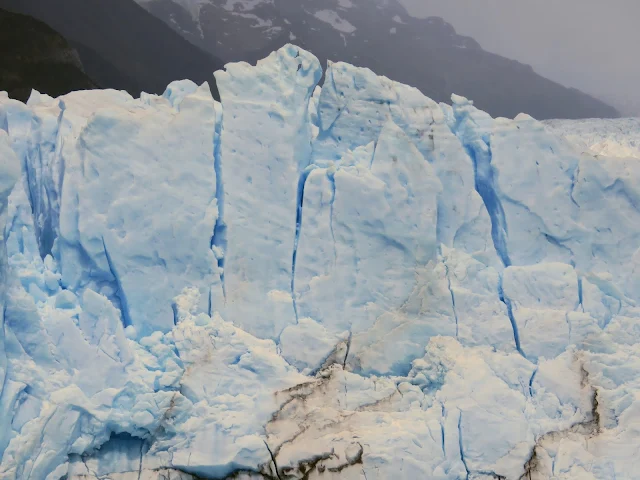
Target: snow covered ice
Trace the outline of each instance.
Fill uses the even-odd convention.
[[[322,67],[313,55],[289,44],[254,66],[233,63],[215,74],[223,102],[214,102],[207,86],[178,80],[161,96],[143,94],[139,100],[119,91],[75,92],[56,99],[34,92],[26,105],[0,94],[0,216],[5,229],[0,237],[0,319],[0,480],[260,479],[635,479],[640,468],[640,169],[638,158],[595,154],[567,136],[583,128],[578,124],[544,125],[523,114],[513,120],[492,118],[457,95],[450,105],[436,104],[417,90],[344,63],[329,64],[321,87]],[[639,132],[630,127],[613,137],[621,145]]]
[[[623,118],[621,119],[597,119],[575,120],[548,120],[543,122],[550,131],[561,135],[581,150],[591,152],[595,155],[600,155],[608,157],[631,158],[631,157],[640,159],[640,118]]]

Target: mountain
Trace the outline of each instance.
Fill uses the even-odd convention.
[[[235,65],[216,73],[222,101],[215,103],[208,88],[184,80],[173,83],[161,99],[148,94],[139,100],[115,90],[74,92],[56,100],[36,96],[29,106],[0,96],[0,387],[0,478],[4,480],[543,480],[632,480],[640,471],[640,160],[586,154],[529,116],[496,120],[460,96],[449,105],[436,103],[410,87],[342,62],[330,64],[320,89],[321,65],[311,53],[289,44],[255,66]],[[563,132],[601,130],[596,121],[562,126]],[[615,141],[637,136],[638,123],[624,123]]]
[[[189,79],[199,84],[208,80],[214,96],[218,96],[212,73],[222,67],[222,61],[203,51],[183,38],[132,0],[0,0],[0,7],[19,13],[30,15],[46,23],[66,38],[78,52],[88,76],[103,87],[126,90],[134,96],[138,96],[142,90],[151,93],[162,93],[170,82],[177,79]]]
[[[29,16],[13,13],[0,8],[0,57],[2,65],[0,69],[0,90],[7,91],[12,98],[26,101],[33,89],[56,96],[75,90],[96,88],[96,83],[86,74],[78,53],[61,35],[45,24]]]
[[[193,43],[219,56],[226,62],[243,60],[254,62],[289,41],[312,52],[324,63],[328,60],[340,60],[366,67],[395,80],[415,86],[434,100],[448,102],[452,93],[473,98],[477,106],[493,115],[512,117],[523,111],[539,119],[554,118],[613,117],[620,116],[614,108],[586,94],[551,81],[535,73],[530,66],[484,51],[475,40],[457,34],[452,26],[439,18],[418,19],[410,16],[396,0],[239,0],[136,0],[144,7]]]

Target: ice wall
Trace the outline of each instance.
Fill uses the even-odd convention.
[[[5,330],[7,303],[7,292],[11,274],[8,267],[6,243],[6,238],[3,230],[0,234],[0,306],[2,310],[0,317],[0,361],[0,383],[2,387],[0,394],[0,424],[4,427],[12,421],[12,413],[10,409],[13,382],[9,375],[9,355]],[[19,178],[19,161],[11,148],[9,136],[4,131],[0,131],[0,223],[4,224],[7,219],[8,196]],[[9,440],[7,433],[1,433],[0,438],[0,449],[4,450]]]
[[[215,74],[223,102],[214,102],[206,85],[174,81],[162,96],[143,94],[139,100],[117,91],[77,92],[55,99],[34,92],[26,106],[0,95],[0,212],[7,216],[0,257],[4,327],[0,334],[0,479],[100,479],[287,478],[406,479],[633,478],[640,467],[634,449],[637,442],[640,378],[638,266],[640,164],[635,160],[587,156],[525,114],[513,120],[493,119],[456,95],[451,106],[437,104],[414,89],[341,62],[329,65],[320,89],[321,68],[313,55],[289,44],[254,66],[236,63]]]

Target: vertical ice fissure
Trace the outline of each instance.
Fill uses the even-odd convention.
[[[499,278],[498,291],[500,301],[505,304],[507,310],[507,314],[510,321],[512,327],[515,345],[517,350],[522,356],[526,358],[526,354],[522,351],[518,326],[513,313],[513,307],[511,302],[509,298],[504,295],[503,284],[503,278],[502,273]]]
[[[331,184],[332,190],[332,195],[330,201],[330,210],[329,225],[333,243],[334,257],[334,266],[337,262],[337,250],[335,234],[334,229],[334,205],[336,194],[335,176],[335,172],[329,172],[328,177]]]
[[[457,424],[458,430],[459,447],[460,453],[460,457],[465,469],[466,473],[466,479],[468,480],[470,473],[464,454],[463,442],[462,433],[462,411],[459,411],[458,426]]]
[[[535,377],[538,371],[538,367],[537,364],[535,368],[533,371],[528,384],[529,390],[529,396],[532,397],[533,395],[533,383],[535,379]]]
[[[120,301],[120,306],[123,324],[125,328],[132,325],[126,295],[122,287],[120,278],[117,274],[117,272],[107,248],[104,238],[103,236],[102,239],[103,247],[109,270],[115,281],[117,289],[115,295]]]
[[[444,458],[445,457],[446,459],[446,452],[445,431],[445,427],[444,423],[446,415],[446,409],[444,403],[441,403],[441,419],[440,423],[441,433],[441,446]]]
[[[491,220],[491,233],[494,247],[504,266],[507,267],[511,265],[511,260],[509,256],[507,243],[508,233],[506,218],[503,206],[499,196],[495,180],[495,172],[492,162],[492,152],[490,138],[485,138],[479,130],[479,126],[469,112],[465,110],[464,105],[462,111],[458,111],[456,104],[453,109],[456,120],[452,130],[471,159],[474,168],[475,188],[483,201]]]
[[[266,447],[269,453],[272,462],[274,466],[276,477],[280,480],[281,480],[281,478],[277,462],[276,457],[266,441],[264,440],[263,440]]]
[[[451,298],[452,305],[452,309],[454,316],[456,327],[456,338],[459,338],[459,321],[456,308],[455,296],[451,285],[451,281],[449,267],[444,259],[443,263],[445,267],[445,272],[447,280],[448,288]]]
[[[474,168],[475,188],[482,199],[491,220],[491,234],[494,248],[505,268],[512,265],[508,250],[508,229],[505,212],[496,186],[495,170],[492,164],[493,156],[490,139],[487,133],[487,138],[479,131],[480,127],[471,116],[469,112],[464,110],[459,112],[454,105],[454,114],[456,118],[456,122],[452,130],[471,159]],[[510,300],[504,296],[501,274],[499,281],[499,298],[506,306],[513,333],[516,348],[521,355],[525,356],[521,348],[518,326],[513,313],[513,307]]]
[[[492,154],[490,144],[482,140],[486,146],[487,150],[486,152],[479,151],[480,149],[472,145],[463,144],[465,149],[471,158],[474,166],[475,182],[475,189],[482,198],[491,220],[491,233],[494,247],[504,266],[507,267],[511,265],[511,260],[509,256],[507,243],[508,233],[507,224],[504,209],[496,190],[494,174],[494,170],[491,164],[492,158]]]
[[[584,313],[583,296],[583,278],[579,276],[578,277],[578,308],[580,308]]]
[[[40,136],[34,140],[39,141],[34,149],[29,149],[24,160],[27,179],[27,187],[31,204],[35,231],[40,254],[43,259],[52,251],[53,243],[57,235],[57,223],[53,211],[53,206],[57,201],[57,193],[53,185],[52,164],[53,158],[57,153],[60,140],[59,132],[64,112],[64,103],[60,102],[61,109],[57,116],[55,130],[50,132],[50,136],[43,140],[41,136],[45,127],[42,118],[37,118],[36,130]]]
[[[346,344],[346,349],[344,358],[342,366],[343,366],[343,369],[346,369],[347,362],[350,351],[352,340],[352,332],[350,329]]]
[[[580,173],[580,163],[578,163],[576,167],[571,176],[571,184],[569,196],[573,204],[578,208],[580,208],[580,206],[576,200],[574,196],[574,192]]]
[[[312,169],[313,168],[306,168],[299,178],[297,189],[296,212],[296,219],[295,236],[293,245],[290,288],[294,312],[297,324],[299,322],[299,318],[295,288],[295,280],[297,257],[297,252],[303,217],[303,212],[304,192],[306,181]]]
[[[179,317],[178,308],[177,304],[175,302],[170,306],[172,306],[173,320],[173,324],[176,325],[178,324]]]
[[[144,442],[140,442],[139,462],[138,473],[138,479],[136,480],[141,480],[144,451]]]
[[[566,312],[565,315],[565,321],[567,325],[569,338],[571,338],[572,334],[572,323],[569,317],[569,312]]]
[[[224,218],[225,206],[224,197],[225,197],[224,188],[221,148],[223,113],[221,113],[215,127],[214,144],[214,168],[216,179],[216,198],[218,213],[211,242],[211,246],[217,259],[223,296],[226,302],[225,267],[225,261],[227,246],[227,227]],[[208,311],[211,315],[211,304]]]

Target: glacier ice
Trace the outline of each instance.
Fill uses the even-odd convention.
[[[345,63],[329,63],[322,87],[320,63],[309,53],[289,44],[255,65],[231,64],[215,75],[223,101],[213,101],[207,85],[174,81],[161,96],[144,94],[137,100],[118,90],[75,92],[56,99],[34,91],[26,105],[0,94],[0,223],[6,226],[0,236],[0,479],[65,480],[95,479],[138,480],[218,478],[317,479],[633,479],[640,468],[637,452],[640,411],[640,226],[640,166],[635,158],[596,156],[577,145],[571,131],[584,136],[584,124],[540,123],[526,115],[496,120],[456,95],[450,105],[434,103],[417,90]]]
[[[542,122],[548,130],[565,138],[580,150],[605,157],[632,158],[640,158],[640,118],[623,118],[621,119],[604,119],[566,120],[547,120]]]

